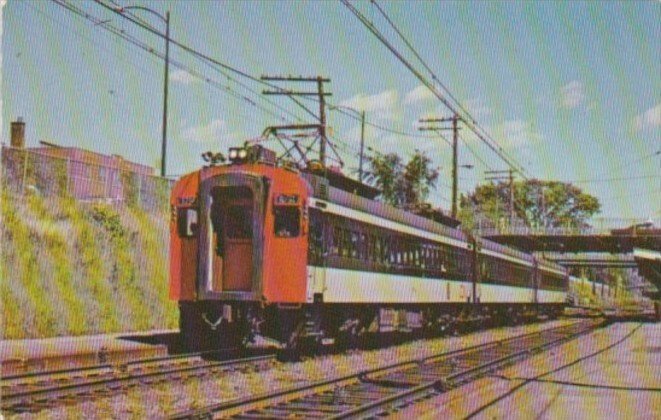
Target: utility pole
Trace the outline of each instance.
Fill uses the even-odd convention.
[[[485,171],[485,175],[489,175],[486,180],[496,181],[500,181],[507,180],[509,187],[509,211],[510,227],[514,226],[513,225],[514,219],[514,170],[510,168],[511,169],[505,170],[499,170]],[[507,173],[507,176],[503,175]]]
[[[162,142],[161,165],[161,177],[166,177],[166,165],[167,135],[167,116],[169,73],[169,55],[170,33],[170,12],[166,11],[165,16],[154,10],[143,6],[124,6],[120,7],[114,8],[115,11],[122,14],[129,10],[140,10],[148,12],[162,20],[165,24],[166,28],[165,39],[165,58],[164,81],[163,109],[162,124]]]
[[[419,131],[431,131],[438,132],[444,130],[453,130],[452,149],[452,207],[451,214],[452,218],[457,218],[457,205],[458,183],[458,132],[459,130],[458,123],[461,119],[456,113],[452,117],[444,118],[428,118],[419,120],[420,123],[433,123],[450,122],[452,123],[451,127],[429,126],[419,127]]]
[[[162,133],[162,152],[161,173],[161,177],[166,177],[166,160],[167,138],[167,114],[168,96],[169,74],[169,56],[170,22],[170,13],[168,10],[165,15],[166,31],[165,65],[164,76],[164,103],[163,110]]]
[[[262,76],[261,79],[267,81],[294,82],[305,82],[316,83],[317,87],[317,92],[313,92],[295,91],[282,89],[274,91],[263,91],[262,93],[266,95],[283,95],[291,97],[300,96],[317,96],[319,101],[319,116],[316,116],[320,124],[314,124],[318,130],[320,139],[319,156],[319,160],[325,168],[326,164],[326,148],[328,141],[326,132],[325,99],[326,96],[331,96],[332,94],[324,91],[324,83],[330,82],[330,78],[325,78],[321,76],[314,77],[290,76]],[[301,125],[301,128],[310,128],[309,124]],[[296,128],[296,126],[288,126],[289,129]]]

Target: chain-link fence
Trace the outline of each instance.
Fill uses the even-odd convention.
[[[138,173],[116,165],[106,165],[84,160],[55,156],[40,151],[2,146],[1,157],[2,186],[15,195],[34,194],[49,196],[71,197],[81,201],[103,201],[134,206],[149,211],[167,211],[172,180],[151,175]]]

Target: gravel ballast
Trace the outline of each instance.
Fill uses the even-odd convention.
[[[421,358],[466,347],[575,322],[575,320],[558,320],[515,327],[506,327],[482,331],[461,336],[419,340],[381,349],[371,350],[355,350],[339,354],[319,356],[294,363],[276,363],[273,368],[256,372],[234,372],[208,378],[193,378],[184,382],[163,383],[129,389],[109,397],[101,397],[67,406],[62,406],[37,413],[37,418],[160,418],[176,412],[243,397],[265,393],[275,390],[299,386],[309,382],[329,379],[413,359]],[[15,418],[35,418],[34,414],[11,416]]]

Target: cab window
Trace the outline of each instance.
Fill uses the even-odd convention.
[[[298,207],[292,206],[275,206],[274,211],[275,220],[274,227],[274,232],[276,237],[298,237],[300,233],[300,211]]]
[[[197,232],[197,210],[190,208],[177,208],[177,228],[179,236],[185,238],[189,238],[194,236]]]

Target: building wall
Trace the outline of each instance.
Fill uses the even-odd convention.
[[[153,176],[154,170],[148,166],[129,161],[118,155],[105,155],[82,149],[66,147],[45,147],[28,148],[29,151],[40,155],[67,160],[68,189],[72,196],[79,199],[85,199],[106,198],[114,200],[123,200],[125,196],[123,189],[122,176],[134,174],[142,176]]]

